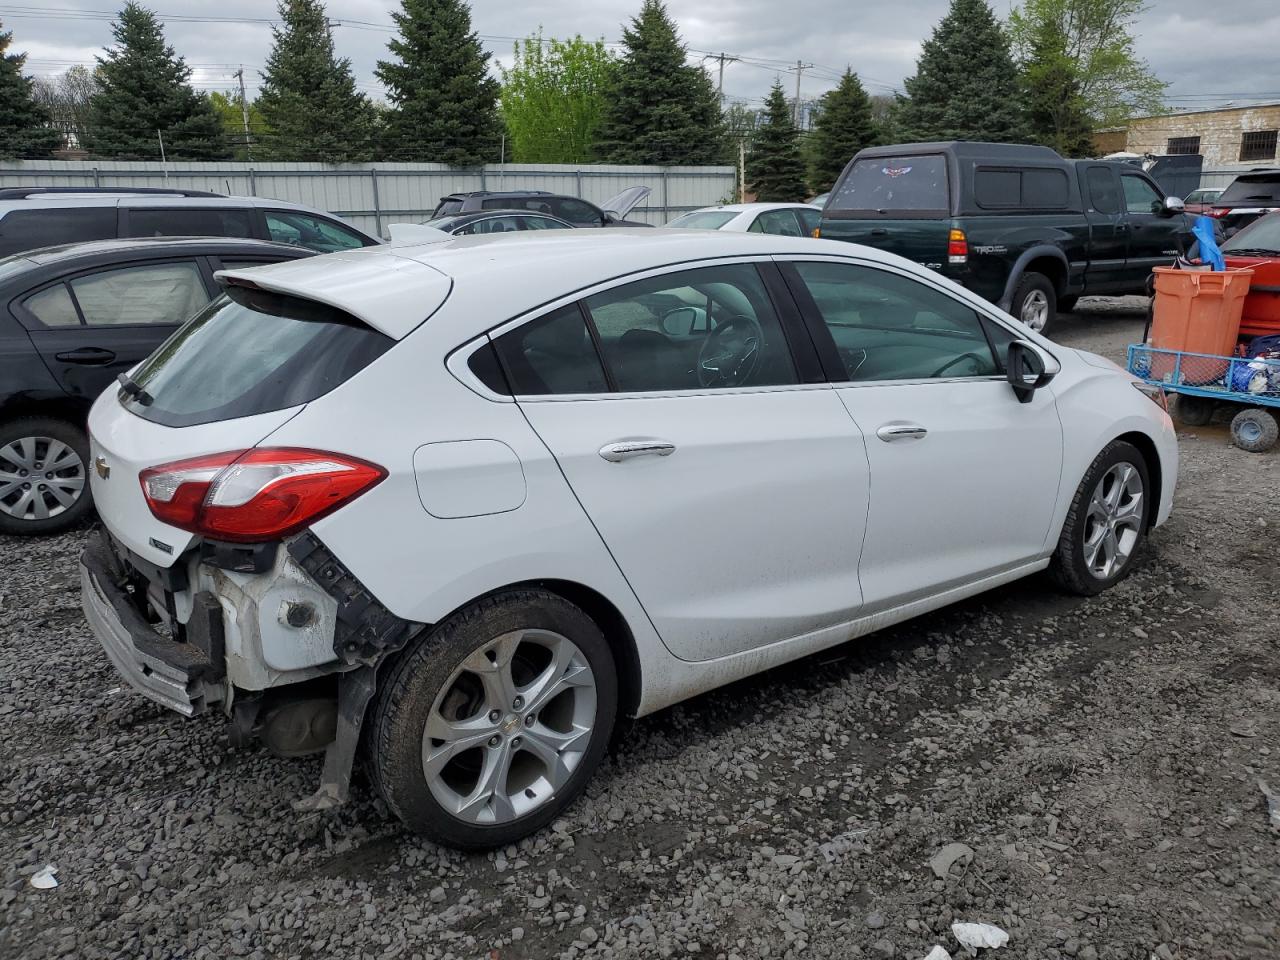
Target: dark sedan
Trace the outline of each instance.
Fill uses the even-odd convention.
[[[118,377],[146,357],[186,320],[220,294],[213,273],[221,269],[274,263],[314,255],[303,247],[262,241],[208,238],[183,239],[167,238],[99,241],[39,249],[0,259],[0,534],[48,534],[74,525],[91,507],[86,471],[90,468],[84,424],[91,402]]]

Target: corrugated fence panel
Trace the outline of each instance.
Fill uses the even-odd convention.
[[[385,236],[390,222],[419,222],[429,217],[442,196],[459,191],[538,189],[580,197],[600,205],[627,187],[647,184],[653,193],[631,214],[631,218],[659,225],[686,211],[732,199],[736,181],[733,167],[670,167],[602,165],[490,165],[480,169],[456,169],[438,164],[395,163],[339,166],[317,163],[175,162],[164,165],[150,161],[0,161],[0,187],[41,186],[165,187],[280,199],[334,212],[369,232]]]

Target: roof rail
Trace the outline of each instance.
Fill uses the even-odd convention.
[[[16,187],[0,188],[0,200],[19,200],[41,195],[57,194],[120,195],[150,195],[192,197],[225,197],[225,194],[204,191],[148,187],[44,187]]]

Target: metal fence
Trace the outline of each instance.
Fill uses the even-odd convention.
[[[421,221],[432,213],[440,197],[456,191],[538,189],[575,196],[599,204],[631,185],[649,185],[653,193],[629,217],[658,225],[681,213],[733,199],[736,188],[735,168],[728,166],[700,167],[533,165],[507,164],[464,169],[426,163],[389,163],[341,166],[319,163],[188,162],[116,161],[24,161],[0,162],[0,187],[41,186],[160,187],[212,191],[230,195],[270,197],[335,212],[365,230],[385,237],[388,223]]]

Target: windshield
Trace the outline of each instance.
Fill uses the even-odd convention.
[[[1228,186],[1218,198],[1218,203],[1244,205],[1255,203],[1266,205],[1280,203],[1280,173],[1259,177],[1239,177]]]
[[[1242,253],[1246,252],[1280,256],[1280,214],[1271,214],[1257,220],[1245,227],[1221,244],[1221,250],[1225,253]]]
[[[151,398],[149,403],[120,391],[120,399],[136,416],[169,426],[180,427],[255,415],[307,403],[340,385],[391,347],[395,342],[340,310],[315,302],[242,287],[230,289],[231,296],[220,297],[180,328],[146,360],[132,379]]]
[[[703,229],[719,229],[737,216],[738,212],[728,211],[695,211],[676,218],[670,221],[666,226],[673,227]]]
[[[912,156],[868,158],[856,161],[838,184],[827,202],[824,213],[835,211],[880,214],[906,213],[918,216],[945,216],[949,208],[949,192],[945,158],[940,155],[918,155]]]

